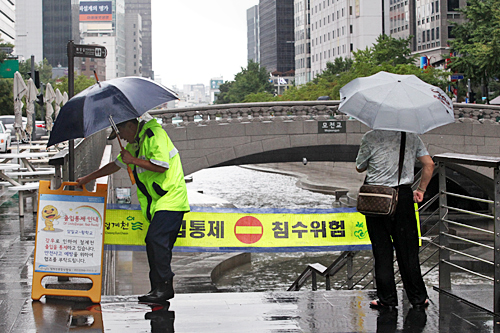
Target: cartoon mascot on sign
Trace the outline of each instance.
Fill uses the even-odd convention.
[[[48,205],[43,208],[42,213],[42,217],[45,221],[45,228],[43,228],[43,230],[48,231],[54,231],[53,222],[57,219],[61,217],[58,213],[58,212],[57,208],[51,205]]]

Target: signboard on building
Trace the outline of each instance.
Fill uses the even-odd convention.
[[[85,22],[108,21],[112,21],[112,1],[81,1],[79,8],[79,14],[80,22]]]

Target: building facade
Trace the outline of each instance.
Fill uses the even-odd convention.
[[[85,16],[80,15],[79,29],[80,31],[80,43],[88,45],[98,45],[106,47],[107,53],[105,60],[106,67],[105,76],[107,80],[119,77],[126,76],[126,59],[125,18],[125,9],[124,0],[114,0],[110,1],[101,1],[111,8],[110,15],[99,15],[100,19],[86,19]],[[80,13],[85,12],[85,7],[80,8]]]
[[[295,44],[295,85],[302,85],[310,81],[311,81],[311,42],[310,19],[310,6],[311,0],[295,0],[294,5],[294,18]]]
[[[154,74],[152,66],[152,29],[151,6],[151,0],[125,0],[125,12],[131,14],[135,13],[141,16],[142,25],[141,30],[141,38],[140,40],[142,52],[142,77],[148,77],[154,80]]]
[[[294,25],[294,0],[259,0],[259,24],[260,58],[260,64],[270,72],[288,73],[289,74],[295,71]]]
[[[382,32],[383,23],[382,14],[382,1],[364,0],[355,1],[343,0],[311,0],[310,8],[311,46],[311,78],[314,79],[317,75],[321,74],[326,67],[327,62],[334,62],[336,57],[351,58],[353,50],[363,49],[367,47],[371,47],[378,37]]]
[[[247,59],[252,60],[257,63],[260,63],[260,55],[259,32],[259,6],[257,5],[252,7],[247,10],[247,55],[248,53]]]
[[[463,19],[458,11],[458,9],[466,6],[466,0],[410,0],[406,1],[396,0],[386,0],[386,8],[388,27],[387,33],[396,38],[406,38],[413,36],[410,47],[414,54],[418,54],[427,57],[431,64],[443,63],[443,54],[447,54],[447,41],[453,38],[451,31],[451,22],[463,23]]]
[[[43,31],[42,0],[16,0],[15,13],[15,49],[14,54],[17,55],[20,61],[28,60],[33,54],[37,63],[43,60]]]
[[[79,41],[79,0],[64,1],[56,0],[42,0],[43,38],[43,57],[47,59],[50,65],[56,68],[59,64],[63,67],[68,67],[67,48],[67,44],[69,40]]]
[[[141,15],[137,13],[130,13],[126,12],[125,16],[126,36],[126,76],[142,76],[143,55],[142,38],[142,24]]]
[[[14,2],[10,0],[0,0],[0,37],[4,43],[8,43],[15,44],[16,34],[15,27],[15,23],[16,19]]]

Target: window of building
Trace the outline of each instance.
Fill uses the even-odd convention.
[[[434,33],[435,32],[433,27],[431,30],[431,40],[435,40],[435,36]]]
[[[459,8],[459,0],[448,0],[447,3],[448,8],[448,12],[453,11],[457,11]]]
[[[353,43],[350,43],[350,51],[353,52]]]
[[[350,28],[350,34],[354,33],[353,32],[353,26],[351,23]]]

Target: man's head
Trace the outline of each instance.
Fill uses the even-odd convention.
[[[137,130],[138,124],[138,120],[134,118],[134,119],[127,120],[123,122],[116,124],[119,134],[122,139],[124,139],[130,143],[132,143],[135,141],[135,137]],[[111,134],[109,135],[108,140],[112,140],[112,139],[116,138],[116,134],[114,130],[113,130]]]

